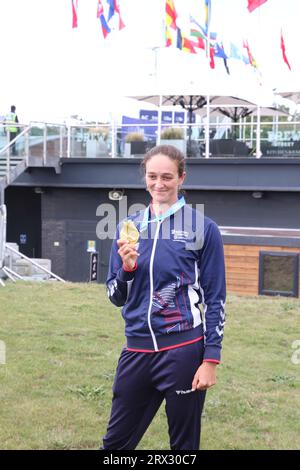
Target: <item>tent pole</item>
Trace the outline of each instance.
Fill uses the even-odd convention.
[[[162,102],[163,96],[161,95],[159,95],[159,101],[158,118],[158,123],[157,134],[156,145],[160,145],[161,140],[161,136],[162,118]]]
[[[256,158],[260,158],[262,156],[261,149],[261,138],[260,134],[261,130],[261,119],[260,121],[261,115],[261,110],[259,104],[257,107],[257,123],[256,142]]]

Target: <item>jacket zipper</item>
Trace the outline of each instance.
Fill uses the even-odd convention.
[[[157,228],[155,234],[153,246],[150,259],[150,266],[149,270],[150,282],[150,299],[148,311],[148,324],[152,339],[154,346],[155,351],[158,351],[158,348],[156,338],[151,325],[151,313],[153,301],[154,284],[153,281],[153,265],[156,246],[159,232],[161,223],[163,222],[159,221],[157,225]]]

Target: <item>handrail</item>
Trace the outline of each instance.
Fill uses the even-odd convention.
[[[4,205],[0,205],[0,216],[1,220],[0,227],[1,232],[0,235],[0,269],[3,267],[5,254],[6,238],[7,213],[6,206],[6,205],[2,204]]]
[[[26,127],[26,128],[13,139],[1,149],[0,150],[0,155],[8,150],[10,146],[16,142],[17,142],[17,140],[29,131],[31,127],[29,126]]]
[[[0,150],[0,155],[6,152],[7,152],[6,169],[6,173],[7,183],[10,183],[10,154],[9,150],[12,145],[13,145],[24,135],[28,134],[29,130],[30,130],[30,126],[28,126],[22,131],[13,139]],[[27,145],[29,143],[27,139],[26,141]],[[26,153],[27,155],[28,153],[28,148]],[[26,160],[27,162],[27,157]]]
[[[106,146],[105,152],[111,157],[122,156],[124,139],[124,135],[134,129],[143,129],[146,135],[145,140],[149,140],[150,136],[155,136],[153,131],[147,135],[147,129],[157,129],[159,123],[140,120],[136,122],[126,123],[116,121],[112,119],[110,123],[95,123],[89,124],[81,122],[74,122],[54,123],[43,121],[32,121],[11,141],[6,143],[0,150],[0,156],[7,152],[7,183],[10,183],[11,159],[9,148],[25,135],[25,152],[24,159],[28,167],[30,156],[30,145],[36,145],[35,136],[31,135],[30,130],[40,126],[43,130],[39,136],[43,147],[41,151],[41,166],[47,166],[49,153],[48,144],[51,139],[60,139],[55,151],[58,158],[89,155],[96,156],[92,146],[89,147],[91,153],[86,153],[87,141],[89,141],[90,129],[93,129],[93,135],[104,137],[104,142]],[[260,145],[267,141],[278,146],[278,142],[287,140],[294,141],[300,140],[300,122],[294,119],[290,121],[269,120],[263,121],[259,107],[257,115],[250,115],[252,121],[240,118],[236,123],[229,119],[224,138],[228,138],[228,132],[232,131],[234,135],[233,139],[245,142],[249,147],[253,149],[257,158],[261,157],[261,150]],[[202,144],[200,156],[210,156],[209,150],[213,138],[211,132],[215,133],[218,129],[224,129],[224,122],[219,122],[219,115],[215,122],[205,120],[208,116],[203,116],[198,122],[188,123],[176,123],[173,116],[172,122],[161,122],[161,129],[172,127],[183,129],[201,129],[198,134],[194,131],[192,139]],[[58,129],[53,134],[48,131],[51,126]],[[184,136],[184,140],[192,140],[189,132]],[[212,110],[221,105],[209,104]],[[81,147],[73,144],[77,141],[82,142]],[[8,125],[0,123],[0,129]],[[107,142],[105,138],[107,134],[111,135]],[[266,130],[261,136],[261,129]],[[15,125],[22,127],[19,123]]]
[[[16,250],[6,243],[6,249],[10,250],[11,251],[15,254],[28,261],[33,265],[36,267],[37,267],[48,274],[49,274],[58,280],[65,283],[66,281],[61,278],[37,263],[22,253]]]
[[[17,279],[24,280],[24,278],[17,273],[12,270],[6,266],[5,267],[4,265],[3,270],[8,277],[14,282],[16,282],[14,278],[14,275]]]

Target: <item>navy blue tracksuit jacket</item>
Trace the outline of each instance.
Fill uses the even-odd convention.
[[[127,346],[129,350],[142,352],[159,351],[190,343],[204,336],[205,344],[204,360],[219,362],[225,317],[224,311],[225,301],[225,276],[223,246],[219,229],[214,222],[186,204],[182,197],[180,208],[176,203],[165,218],[149,223],[151,215],[149,208],[130,217],[140,231],[140,237],[138,249],[139,255],[137,269],[127,273],[123,268],[116,241],[119,237],[119,227],[112,247],[107,284],[109,300],[117,306],[122,307],[122,314],[125,321],[125,332],[127,339]]]

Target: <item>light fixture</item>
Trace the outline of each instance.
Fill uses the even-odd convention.
[[[252,192],[252,197],[255,199],[261,199],[263,197],[264,193],[261,191],[256,191]]]
[[[124,190],[118,190],[114,189],[111,191],[109,191],[108,195],[109,199],[114,201],[118,201],[122,199],[124,195]]]
[[[43,188],[39,187],[35,187],[34,190],[35,193],[38,194],[43,194],[45,192]]]

